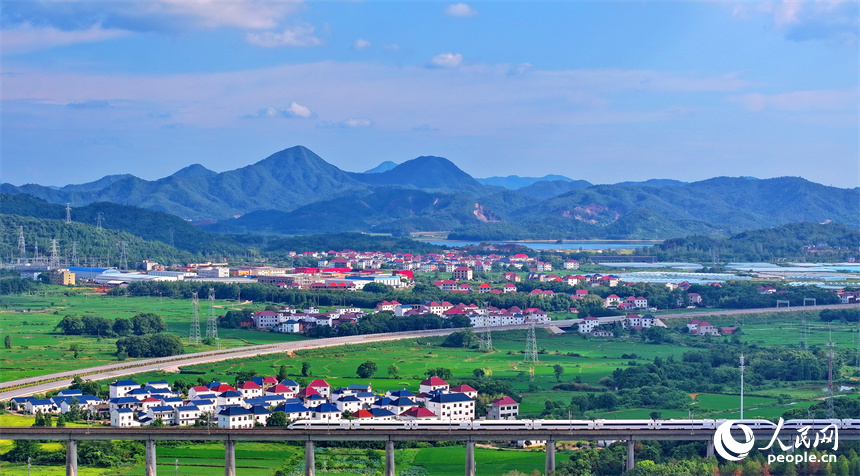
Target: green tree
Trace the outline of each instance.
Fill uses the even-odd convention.
[[[279,382],[280,382],[288,378],[289,375],[287,367],[285,365],[281,365],[279,368],[277,376]]]
[[[15,440],[13,444],[13,448],[5,454],[3,454],[0,458],[6,461],[22,463],[27,462],[28,459],[36,460],[39,456],[41,452],[40,444],[38,440]]]
[[[56,427],[65,427],[66,425],[66,420],[65,416],[61,414],[61,415],[58,416],[56,423]]]
[[[69,346],[69,351],[73,352],[73,355],[75,359],[77,359],[82,351],[83,350],[83,346],[79,343],[71,343]]]
[[[472,329],[466,329],[452,333],[447,336],[441,345],[444,347],[469,347],[477,342],[477,338]]]
[[[377,369],[377,364],[372,361],[367,361],[361,364],[360,364],[357,370],[357,374],[360,378],[365,379],[370,378],[374,374]]]
[[[120,336],[126,336],[130,335],[133,331],[133,327],[131,321],[127,319],[123,318],[117,318],[112,325],[112,329],[114,333]]]
[[[481,379],[485,378],[486,374],[485,370],[481,368],[478,368],[473,370],[473,374],[477,379]]]
[[[444,380],[448,380],[452,378],[452,373],[451,369],[446,368],[442,367],[438,367],[436,368],[432,368],[426,371],[425,374],[428,377],[436,376],[441,378]]]
[[[11,349],[12,347],[12,339],[10,335],[6,335],[4,339],[4,348],[7,349]]]
[[[153,313],[140,313],[130,318],[134,335],[156,334],[167,330],[167,326],[166,323],[162,317]]]
[[[157,417],[151,424],[152,427],[157,428],[161,428],[165,427],[165,423],[163,421],[161,417]]]
[[[285,412],[281,411],[276,411],[271,414],[267,421],[266,426],[269,427],[284,427],[288,425],[288,420]]]
[[[393,287],[385,284],[381,283],[372,282],[365,285],[362,289],[363,292],[371,293],[376,294],[385,294],[393,292]]]
[[[305,377],[309,377],[311,374],[311,364],[308,362],[302,362],[301,373],[301,375]]]
[[[561,377],[565,370],[564,367],[559,364],[555,364],[553,367],[553,371],[558,382],[562,381],[561,380]]]
[[[394,379],[397,379],[399,375],[400,370],[398,366],[394,364],[393,364],[388,367],[387,372],[390,377]]]

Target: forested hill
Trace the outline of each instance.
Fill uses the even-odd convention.
[[[801,222],[840,222],[852,227],[860,226],[860,190],[824,186],[798,177],[759,179],[744,177],[720,177],[689,183],[666,179],[593,186],[588,182],[555,175],[537,178],[508,177],[482,184],[444,157],[418,157],[379,173],[346,173],[301,145],[279,151],[253,164],[219,173],[194,164],[152,182],[127,175],[110,176],[88,184],[52,188],[32,184],[22,185],[0,184],[0,191],[36,196],[55,204],[71,203],[77,206],[99,202],[121,203],[169,213],[198,222],[220,220],[211,230],[226,233],[296,233],[377,232],[403,235],[417,231],[450,231],[453,238],[476,240],[522,239],[653,239],[692,235],[729,236],[743,230]],[[174,229],[173,243],[182,248],[179,222],[175,218],[172,226],[144,226],[132,232],[141,236],[169,242],[168,229]],[[95,224],[95,213],[109,211],[106,204],[99,210],[82,207],[72,219]],[[204,236],[187,233],[192,246],[183,249],[219,249]],[[508,186],[529,183],[515,191],[486,183],[502,183]],[[54,207],[50,218],[63,219],[62,209]],[[165,215],[151,215],[147,220],[167,223]],[[114,227],[109,220],[103,226]]]
[[[244,254],[244,248],[228,236],[214,234],[201,230],[183,219],[167,213],[137,207],[106,202],[99,202],[81,207],[72,207],[71,212],[71,221],[96,227],[100,214],[102,228],[126,232],[148,241],[158,241],[190,253],[207,255],[211,254],[222,255]],[[0,211],[6,215],[15,215],[54,220],[65,220],[66,214],[65,206],[53,204],[25,194],[0,194]]]
[[[128,265],[133,266],[134,262],[144,259],[156,260],[162,263],[191,262],[202,260],[207,256],[182,251],[158,241],[148,241],[127,232],[108,229],[99,229],[92,225],[87,225],[75,222],[67,223],[63,220],[36,218],[16,215],[0,214],[0,224],[2,224],[2,238],[0,242],[0,260],[7,262],[19,257],[18,247],[19,227],[23,227],[27,253],[27,257],[32,258],[37,244],[40,257],[51,257],[51,239],[58,239],[58,253],[66,259],[71,259],[73,243],[77,242],[76,251],[80,265],[119,266],[120,242],[127,242]],[[61,261],[61,265],[69,265],[67,261]]]
[[[699,235],[666,240],[662,244],[638,250],[637,254],[657,256],[661,261],[676,261],[680,260],[702,262],[709,262],[716,255],[718,261],[723,262],[739,261],[744,262],[775,262],[780,259],[813,261],[822,260],[832,261],[857,256],[860,245],[860,231],[838,223],[822,224],[805,222],[789,224],[771,228],[748,231],[723,239]]]

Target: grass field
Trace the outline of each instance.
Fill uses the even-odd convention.
[[[192,305],[188,300],[154,297],[110,297],[105,295],[85,294],[75,289],[52,287],[54,294],[40,295],[17,295],[0,297],[0,330],[12,338],[12,349],[0,349],[0,382],[117,362],[115,338],[102,338],[87,336],[67,336],[54,329],[64,315],[95,315],[113,319],[120,317],[129,318],[141,312],[150,312],[163,316],[170,331],[180,335],[186,344],[186,352],[213,350],[214,346],[199,344],[192,345],[186,339],[190,329]],[[232,329],[219,329],[221,348],[227,348],[304,339],[300,336]],[[236,307],[234,302],[216,301],[214,312],[218,315]],[[208,301],[202,300],[200,310],[201,320],[205,320],[209,312]],[[84,349],[76,360],[69,349],[73,343]],[[262,309],[263,305],[249,304],[241,307]]]

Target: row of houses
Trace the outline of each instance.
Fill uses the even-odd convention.
[[[110,396],[107,402],[93,396],[84,396],[78,391],[63,391],[53,399],[17,398],[12,402],[16,409],[29,413],[66,413],[71,400],[86,406],[85,411],[93,411],[109,417],[111,426],[120,427],[148,426],[159,420],[166,425],[185,426],[201,422],[224,428],[248,428],[266,424],[273,412],[284,412],[290,421],[309,419],[336,422],[345,417],[390,420],[426,419],[465,421],[475,419],[477,391],[468,385],[452,386],[439,377],[430,377],[420,382],[418,395],[404,389],[375,393],[370,384],[356,384],[334,389],[324,379],[315,379],[303,388],[292,379],[278,380],[274,377],[256,377],[235,387],[220,381],[190,388],[186,397],[171,390],[166,382],[148,382],[142,385],[132,380],[119,380],[110,384]],[[492,400],[488,408],[489,418],[512,419],[518,417],[518,403],[508,396]],[[92,405],[107,407],[99,412]]]

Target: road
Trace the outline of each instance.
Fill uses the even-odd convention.
[[[75,376],[79,376],[94,380],[109,380],[139,373],[171,369],[183,366],[209,363],[268,354],[287,353],[302,350],[353,344],[358,344],[447,335],[460,329],[437,329],[433,330],[351,336],[260,345],[152,359],[144,359],[40,376],[0,383],[0,401],[4,401],[12,398],[37,394],[68,387]],[[686,319],[716,316],[778,312],[793,310],[851,309],[860,308],[860,303],[851,305],[829,305],[788,308],[771,308],[719,311],[699,311],[686,313],[657,315],[658,319]],[[569,327],[579,322],[579,319],[554,321],[538,327]],[[528,326],[507,326],[491,328],[495,330],[526,329]]]

